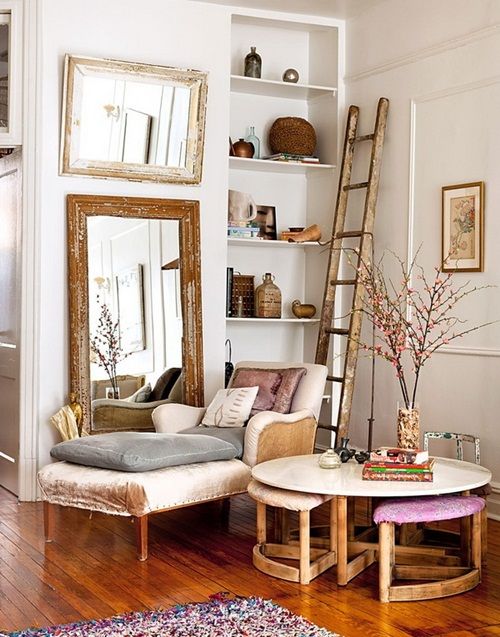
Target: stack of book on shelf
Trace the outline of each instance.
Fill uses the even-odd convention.
[[[366,480],[377,481],[396,481],[429,482],[433,482],[433,472],[434,458],[430,458],[427,451],[423,451],[392,448],[382,448],[370,453],[370,457],[368,461],[364,463],[362,474],[362,478]]]
[[[318,157],[297,154],[285,153],[278,153],[268,156],[267,156],[262,159],[273,161],[293,162],[306,163],[319,163],[320,161]]]
[[[232,238],[253,239],[261,239],[261,237],[258,237],[260,230],[260,226],[247,226],[243,227],[239,226],[234,226],[228,225],[228,237]]]

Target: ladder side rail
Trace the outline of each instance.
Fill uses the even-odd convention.
[[[378,105],[370,163],[367,193],[366,193],[361,240],[356,267],[359,268],[362,264],[369,265],[371,261],[375,215],[380,176],[380,170],[386,127],[389,101],[385,98],[381,98]],[[348,340],[344,364],[344,380],[341,390],[340,403],[337,426],[337,436],[346,437],[348,430],[352,405],[355,378],[363,314],[363,303],[365,291],[363,284],[359,280],[358,270],[356,276],[357,281],[354,289],[352,310],[350,319]]]
[[[350,183],[354,151],[354,146],[356,137],[359,113],[359,107],[351,106],[348,113],[342,160],[332,233],[322,309],[315,358],[315,362],[319,364],[327,364],[330,339],[327,329],[332,325],[336,289],[336,285],[331,285],[331,279],[337,279],[342,245],[342,239],[335,236],[344,229],[348,198],[348,191],[344,187]]]

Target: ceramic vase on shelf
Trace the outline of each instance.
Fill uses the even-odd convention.
[[[420,430],[419,426],[420,416],[420,412],[418,403],[411,403],[408,405],[404,402],[398,402],[397,415],[397,446],[402,449],[418,449],[420,445]]]
[[[279,288],[274,282],[274,276],[270,273],[266,273],[263,277],[263,283],[258,286],[255,290],[255,313],[257,318],[281,318],[281,292]]]
[[[256,78],[260,78],[261,76],[262,60],[260,55],[256,51],[256,47],[252,46],[250,53],[246,54],[244,65],[244,76],[249,77]]]

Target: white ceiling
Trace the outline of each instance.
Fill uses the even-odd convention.
[[[356,16],[373,7],[387,0],[198,0],[204,2],[233,6],[238,6],[247,8],[262,9],[292,13],[298,13],[343,19],[348,19]]]

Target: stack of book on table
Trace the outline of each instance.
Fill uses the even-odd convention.
[[[433,482],[433,472],[434,458],[430,458],[427,451],[423,451],[392,448],[382,448],[370,453],[370,457],[368,461],[364,463],[362,474],[362,478],[366,480],[377,481],[396,481],[429,482]]]

